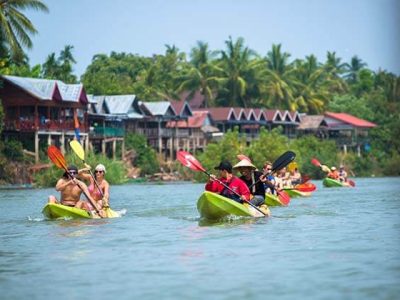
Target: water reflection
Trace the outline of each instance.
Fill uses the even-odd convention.
[[[211,220],[202,218],[198,221],[198,225],[201,227],[213,226],[226,227],[230,227],[247,224],[246,225],[258,223],[263,223],[267,222],[268,218],[252,218],[244,217],[230,216],[225,218],[216,220]]]

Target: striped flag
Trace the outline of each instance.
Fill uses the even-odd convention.
[[[77,141],[80,142],[80,126],[77,113],[77,109],[75,109],[74,112],[74,126],[75,136]]]

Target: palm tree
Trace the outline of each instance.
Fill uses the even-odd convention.
[[[43,78],[50,79],[57,79],[60,74],[59,73],[60,66],[59,65],[54,52],[53,51],[46,59],[46,60],[42,66],[42,74]]]
[[[192,96],[196,91],[200,91],[204,98],[204,105],[206,108],[213,105],[213,89],[217,84],[217,78],[214,73],[218,70],[216,65],[213,62],[216,53],[209,50],[207,43],[200,41],[197,42],[197,47],[192,48],[190,55],[191,59],[189,68],[185,72],[178,80],[180,84],[178,88],[178,92],[188,90]]]
[[[8,52],[10,52],[11,56],[14,60],[19,61],[23,58],[23,47],[32,48],[32,42],[30,36],[36,34],[37,31],[31,21],[20,11],[27,9],[35,9],[33,10],[48,12],[47,6],[40,0],[0,0],[0,40],[1,48],[6,48]]]
[[[331,92],[337,92],[341,93],[347,91],[347,87],[346,83],[341,77],[341,76],[346,70],[346,63],[342,63],[340,58],[336,57],[336,52],[329,52],[328,50],[327,55],[327,60],[323,67],[327,75],[327,79],[330,83],[330,86]]]
[[[248,107],[249,104],[247,94],[249,90],[249,86],[250,82],[246,78],[253,77],[251,73],[256,71],[260,66],[260,60],[252,59],[256,57],[256,53],[252,50],[244,46],[244,38],[238,38],[234,43],[229,36],[229,40],[225,41],[228,50],[220,52],[221,56],[220,62],[221,66],[222,74],[218,81],[221,85],[222,89],[220,91],[218,96],[222,104],[232,106],[239,106]]]
[[[291,54],[284,52],[282,54],[281,48],[281,44],[276,45],[272,45],[272,50],[267,53],[267,57],[265,59],[266,63],[266,67],[264,71],[266,79],[263,84],[263,88],[266,92],[267,98],[265,106],[276,107],[283,109],[297,110],[299,105],[293,95],[294,89],[297,83],[293,75],[294,69],[292,65],[288,64],[288,60]]]
[[[359,57],[355,55],[355,56],[352,57],[351,60],[350,64],[345,64],[346,69],[347,71],[347,75],[346,73],[345,78],[347,78],[350,83],[355,83],[357,80],[359,71],[367,66],[367,64],[362,61]]]

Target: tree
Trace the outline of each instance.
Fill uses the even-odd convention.
[[[362,61],[357,55],[356,55],[351,58],[350,64],[345,64],[346,73],[345,77],[348,81],[350,83],[354,83],[356,82],[358,78],[358,74],[360,70],[361,70],[367,66],[367,64]]]
[[[293,95],[296,84],[297,84],[293,75],[293,66],[288,64],[288,60],[291,54],[281,51],[281,44],[276,45],[274,44],[271,51],[268,52],[266,58],[265,78],[263,88],[265,90],[267,97],[265,105],[268,107],[276,107],[282,109],[297,110],[301,104],[297,103]]]
[[[75,75],[72,74],[72,64],[75,64],[76,62],[72,54],[73,46],[67,44],[60,53],[59,57],[57,59],[54,52],[50,54],[47,58],[45,62],[42,66],[42,74],[43,78],[60,80],[66,83],[76,83],[77,79]]]
[[[36,34],[37,30],[31,22],[21,11],[27,9],[31,9],[39,11],[48,12],[47,6],[40,0],[2,0],[0,3],[0,40],[1,50],[4,52],[10,53],[12,59],[17,62],[23,60],[23,48],[25,47],[29,49],[32,48],[32,42],[30,36]]]
[[[217,78],[214,73],[218,70],[213,60],[216,54],[208,49],[208,44],[200,41],[197,42],[197,47],[192,48],[190,55],[191,59],[188,68],[184,72],[184,74],[177,80],[181,83],[178,88],[178,93],[187,90],[193,94],[198,90],[204,97],[205,101],[204,106],[206,107],[213,106],[214,102],[213,89],[215,89],[217,85]]]
[[[218,100],[220,105],[237,106],[248,107],[249,105],[247,94],[248,92],[250,83],[247,79],[253,75],[250,74],[260,67],[260,60],[251,60],[256,57],[256,53],[252,50],[244,45],[244,39],[240,37],[234,42],[230,36],[228,40],[224,42],[227,48],[225,51],[220,51],[221,56],[220,65],[222,72],[221,77],[217,80],[220,83],[221,89],[218,94]]]

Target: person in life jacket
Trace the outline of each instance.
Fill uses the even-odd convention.
[[[220,164],[213,169],[219,170],[219,179],[214,175],[210,175],[209,180],[205,186],[205,190],[212,192],[217,193],[226,197],[234,200],[242,204],[245,201],[250,201],[251,196],[250,191],[246,184],[240,179],[232,174],[232,166],[230,162],[226,160],[220,162]],[[229,189],[224,186],[223,184],[229,187]]]
[[[332,165],[331,170],[327,175],[327,177],[332,179],[337,180],[339,179],[339,174],[335,166],[333,166]]]
[[[251,203],[257,206],[264,204],[265,200],[265,189],[264,184],[261,180],[263,176],[263,173],[259,171],[256,171],[256,167],[249,161],[245,159],[243,159],[232,168],[239,171],[243,175],[239,178],[248,186],[252,195]]]

